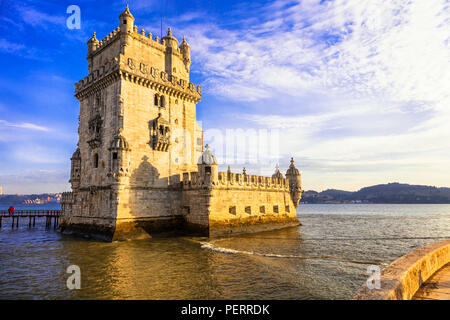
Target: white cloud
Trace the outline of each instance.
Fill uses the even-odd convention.
[[[5,39],[0,39],[0,51],[3,51],[9,53],[13,53],[23,49],[25,47],[24,45],[11,42]]]
[[[217,80],[209,80],[210,90],[232,99],[252,101],[266,95],[287,94],[295,96],[311,90],[323,92],[329,91],[356,97],[372,95],[389,100],[420,100],[435,101],[449,96],[446,84],[450,82],[448,22],[450,11],[442,1],[421,1],[399,2],[347,0],[329,2],[322,4],[318,1],[303,1],[287,8],[283,7],[284,1],[278,1],[266,8],[268,12],[262,23],[237,30],[225,30],[215,25],[198,25],[190,30],[193,56],[203,67],[203,73],[221,77]],[[243,83],[253,90],[240,90]],[[273,7],[282,8],[274,13]]]
[[[32,7],[24,6],[20,7],[16,7],[21,18],[24,23],[34,26],[45,27],[51,25],[56,25],[65,26],[66,17],[62,15],[60,16],[47,14],[47,13],[40,11]]]
[[[32,123],[25,122],[21,123],[15,123],[9,122],[5,120],[0,120],[0,128],[1,126],[17,128],[28,130],[45,131],[50,131],[50,129],[46,127],[37,125]]]
[[[300,159],[315,179],[335,186],[343,176],[326,179],[326,171],[347,172],[349,178],[357,170],[360,174],[374,179],[374,173],[388,178],[402,174],[404,181],[413,182],[420,177],[421,182],[433,184],[433,179],[450,181],[450,132],[448,125],[450,118],[450,33],[450,7],[444,1],[436,0],[424,1],[342,0],[322,2],[318,0],[291,2],[279,0],[249,15],[241,28],[229,30],[214,24],[189,26],[189,40],[192,47],[193,70],[200,65],[206,78],[204,92],[209,95],[218,95],[241,103],[244,115],[238,116],[243,126],[260,126],[281,129],[280,144],[281,161],[293,154]],[[320,96],[322,101],[311,99],[305,97]],[[253,108],[247,108],[245,102],[253,103]]]

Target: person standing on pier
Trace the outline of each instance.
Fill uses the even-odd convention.
[[[8,210],[9,214],[12,215],[14,214],[14,210],[15,210],[14,206],[10,206]]]

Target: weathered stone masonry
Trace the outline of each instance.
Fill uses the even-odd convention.
[[[71,159],[71,192],[63,194],[62,205],[61,231],[88,234],[108,240],[146,237],[157,233],[190,232],[209,236],[264,230],[299,224],[295,211],[302,192],[299,172],[292,161],[285,178],[278,169],[272,178],[217,171],[217,162],[209,150],[203,150],[203,133],[196,121],[196,105],[201,99],[201,88],[189,81],[190,61],[190,47],[184,38],[180,46],[169,30],[165,37],[153,39],[151,34],[137,28],[134,24],[134,19],[128,8],[119,16],[120,26],[99,42],[94,34],[88,42],[88,62],[89,74],[75,85],[75,97],[80,101],[79,136],[78,147]]]

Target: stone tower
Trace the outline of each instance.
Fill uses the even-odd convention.
[[[187,171],[196,171],[198,157],[202,151],[202,131],[196,122],[196,104],[201,100],[201,88],[189,81],[190,48],[184,37],[180,46],[169,28],[167,35],[160,40],[134,26],[134,18],[128,7],[119,15],[119,26],[102,40],[97,40],[95,33],[87,43],[88,76],[75,84],[75,97],[80,101],[79,134],[78,147],[71,159],[71,177],[72,193],[63,197],[64,206],[61,228],[67,230],[85,232],[107,239],[120,238],[121,232],[141,234],[142,227],[169,228],[176,222],[181,206],[181,191],[174,190],[173,186],[180,182],[180,173]]]
[[[301,195],[300,173],[292,161],[285,178],[278,168],[272,178],[248,174],[244,167],[243,173],[219,172],[217,160],[207,146],[203,151],[203,132],[196,122],[196,106],[201,98],[201,88],[190,82],[189,75],[191,63],[190,47],[185,38],[179,45],[170,28],[162,40],[134,25],[134,18],[128,7],[119,15],[119,27],[99,41],[95,33],[87,43],[88,76],[75,84],[75,97],[80,101],[79,134],[78,146],[71,158],[70,182],[73,190],[62,195],[60,226],[61,231],[84,234],[108,240],[146,238],[158,233],[187,233],[205,236],[217,236],[260,231],[300,225],[296,211]]]

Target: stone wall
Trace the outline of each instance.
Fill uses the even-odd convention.
[[[450,240],[445,240],[415,250],[396,260],[382,270],[381,279],[381,289],[369,289],[365,283],[353,298],[357,300],[410,300],[424,282],[443,266],[450,262]]]
[[[205,235],[212,236],[218,236],[269,230],[289,226],[295,226],[300,224],[296,214],[296,208],[291,199],[288,180],[283,178],[275,178],[225,172],[218,172],[218,180],[209,180],[194,172],[183,174],[183,207],[186,214],[186,220],[191,227],[204,231]]]
[[[113,191],[109,187],[103,188],[91,188],[89,189],[83,188],[72,193],[71,204],[68,196],[62,199],[62,216],[60,220],[60,227],[61,231],[79,234],[89,234],[93,237],[105,240],[111,240],[115,230],[116,212],[114,205],[114,201],[111,201]]]

